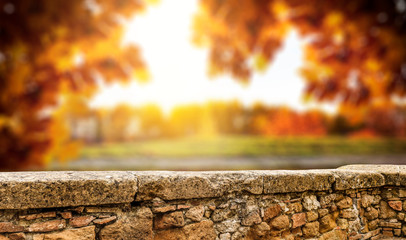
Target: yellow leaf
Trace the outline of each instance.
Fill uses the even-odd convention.
[[[151,77],[150,73],[147,69],[143,68],[141,69],[136,69],[134,73],[134,76],[139,82],[144,83],[149,81]]]
[[[261,54],[260,54],[256,56],[254,60],[255,67],[258,71],[263,72],[265,71],[268,65],[268,60]]]

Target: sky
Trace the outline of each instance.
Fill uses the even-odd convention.
[[[198,48],[191,43],[192,30],[192,18],[197,9],[197,0],[161,0],[160,4],[150,7],[143,15],[138,15],[128,23],[127,30],[123,40],[123,44],[136,44],[142,48],[142,57],[145,59],[152,77],[148,83],[142,83],[134,81],[128,85],[113,84],[109,85],[102,85],[100,91],[91,102],[92,107],[111,107],[124,102],[138,107],[147,104],[158,104],[166,114],[176,106],[181,104],[202,103],[212,100],[230,101],[237,100],[247,106],[260,102],[270,105],[284,105],[299,111],[303,111],[312,108],[318,108],[330,112],[334,112],[335,107],[327,105],[304,104],[301,95],[304,87],[304,83],[298,72],[299,67],[303,64],[303,55],[302,48],[303,42],[294,31],[290,32],[283,47],[274,59],[272,63],[264,73],[255,73],[248,85],[244,85],[226,75],[212,79],[207,76],[207,67],[208,49]]]

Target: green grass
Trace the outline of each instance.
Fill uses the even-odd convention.
[[[251,136],[229,136],[227,137],[219,137],[210,139],[196,138],[170,139],[120,143],[115,143],[87,146],[82,149],[80,158],[122,158],[145,157],[166,157],[170,158],[207,157],[213,156],[220,157],[235,157],[285,156],[307,156],[350,155],[381,155],[406,154],[406,140],[390,139],[351,139],[340,137],[330,137],[314,138],[306,137],[284,138],[253,137]]]

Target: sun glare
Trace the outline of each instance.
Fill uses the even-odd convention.
[[[298,69],[302,64],[302,42],[295,31],[290,32],[282,49],[277,55],[271,66],[263,73],[255,73],[249,84],[243,85],[227,76],[211,79],[207,78],[207,50],[198,48],[192,45],[191,38],[191,29],[192,17],[197,8],[197,1],[174,1],[164,0],[158,5],[150,8],[144,15],[135,17],[128,25],[124,40],[124,44],[134,43],[141,47],[143,55],[151,73],[151,80],[147,83],[141,83],[134,81],[128,85],[124,86],[117,84],[101,86],[101,92],[94,97],[90,105],[95,107],[106,106],[113,106],[122,103],[138,106],[152,103],[160,106],[166,114],[176,106],[181,104],[202,103],[212,100],[237,100],[247,106],[260,102],[270,105],[286,105],[293,109],[301,111],[311,108],[321,108],[326,111],[333,112],[335,107],[324,105],[326,106],[304,104],[301,95],[304,86],[304,82],[299,75]]]

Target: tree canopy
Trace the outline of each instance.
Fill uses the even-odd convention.
[[[196,44],[209,48],[209,72],[213,75],[228,73],[243,81],[247,81],[254,70],[264,70],[271,62],[277,50],[281,48],[284,39],[290,29],[296,29],[306,41],[305,50],[305,62],[300,72],[307,82],[306,95],[315,100],[338,103],[345,109],[349,110],[355,106],[364,106],[390,104],[395,100],[406,96],[406,3],[402,0],[389,1],[369,0],[334,1],[312,0],[253,0],[249,1],[227,0],[200,0],[200,7],[194,21],[194,40]]]
[[[125,0],[114,0],[98,1],[92,0],[52,1],[42,0],[12,1],[0,0],[0,160],[0,169],[16,169],[29,166],[42,166],[54,141],[61,145],[61,141],[56,140],[61,133],[55,133],[55,128],[51,127],[54,120],[50,110],[60,104],[60,94],[64,91],[74,91],[81,94],[89,94],[96,89],[98,81],[126,81],[134,77],[145,78],[146,74],[145,65],[140,57],[140,50],[135,46],[124,46],[121,41],[125,20],[146,9],[145,1]]]

